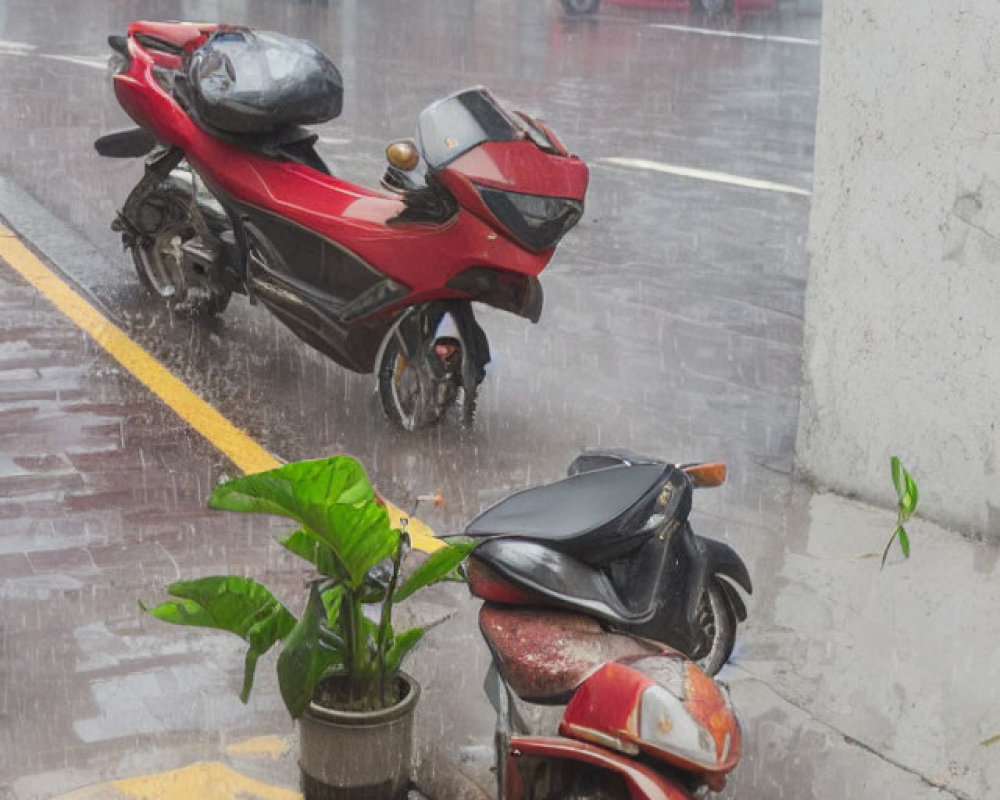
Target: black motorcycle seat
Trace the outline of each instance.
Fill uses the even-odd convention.
[[[655,612],[655,604],[631,610],[623,601],[605,572],[587,564],[571,555],[555,550],[543,543],[504,538],[496,538],[487,541],[475,548],[471,557],[481,562],[511,584],[543,596],[553,605],[578,611],[610,623],[624,626],[641,624],[650,620]]]
[[[501,537],[533,540],[545,543],[548,547],[576,557],[589,564],[604,564],[633,550],[651,534],[642,527],[650,514],[663,484],[674,467],[661,464],[644,464],[627,466],[617,466],[581,473],[548,485],[526,489],[511,495],[485,511],[470,522],[464,533],[476,539]]]

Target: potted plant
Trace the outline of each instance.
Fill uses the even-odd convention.
[[[409,542],[405,530],[393,529],[385,506],[372,488],[361,465],[351,457],[341,456],[297,463],[219,484],[208,502],[213,508],[280,515],[293,519],[299,528],[277,539],[287,549],[313,565],[304,611],[297,617],[264,586],[244,576],[215,576],[171,584],[167,591],[173,599],[144,610],[167,622],[232,631],[248,643],[241,696],[247,702],[258,659],[279,641],[284,642],[276,663],[280,694],[291,716],[299,721],[301,781],[306,798],[396,798],[404,792],[409,777],[413,713],[421,688],[399,665],[422,636],[422,628],[394,632],[391,621],[393,606],[431,583],[453,577],[472,544],[446,544],[400,582],[400,565]]]

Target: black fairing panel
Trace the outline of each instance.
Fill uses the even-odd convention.
[[[606,574],[567,554],[556,551],[542,544],[513,539],[492,539],[474,549],[474,556],[516,585],[536,592],[552,600],[554,605],[582,611],[603,620],[621,625],[632,625],[642,623],[650,618],[651,610],[632,611],[622,603],[617,592]]]
[[[648,621],[628,627],[629,632],[667,643],[685,653],[691,653],[698,643],[695,620],[699,602],[707,575],[704,559],[698,551],[690,526],[685,524],[669,537],[662,552],[640,553],[635,560],[632,574],[624,585],[631,587],[636,586],[644,579],[648,584],[651,579],[643,576],[643,572],[658,569],[652,602],[655,610]],[[656,540],[663,549],[664,543]]]
[[[738,554],[727,543],[701,537],[696,537],[699,547],[705,555],[706,567],[709,574],[721,574],[733,580],[749,594],[753,591],[750,575],[744,563]]]
[[[381,343],[402,312],[349,319],[350,302],[386,280],[384,276],[357,256],[312,231],[254,207],[234,204],[234,213],[246,232],[250,251],[249,280],[252,296],[262,302],[298,337],[349,369],[363,373],[373,372]]]
[[[536,323],[540,318],[544,302],[544,293],[541,285],[536,277],[504,272],[496,269],[481,266],[467,269],[447,281],[446,287],[469,293],[471,299],[515,314]]]
[[[579,474],[549,485],[527,489],[510,496],[478,516],[467,527],[465,533],[473,538],[514,537],[539,541],[591,564],[602,564],[636,548],[650,533],[644,525],[672,468],[653,464],[627,467],[615,467]]]

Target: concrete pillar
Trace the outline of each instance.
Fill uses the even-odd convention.
[[[886,504],[894,501],[889,468],[890,455],[899,455],[917,480],[922,494],[919,514],[1000,540],[1000,106],[1000,11],[997,0],[825,0],[821,78],[810,238],[811,262],[806,304],[805,377],[797,448],[799,467],[821,485]]]

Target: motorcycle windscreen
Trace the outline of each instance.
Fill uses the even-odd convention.
[[[424,159],[432,170],[439,170],[470,150],[486,142],[510,142],[518,138],[521,128],[514,119],[486,89],[470,89],[459,92],[434,103],[422,111],[418,119],[417,134]]]

